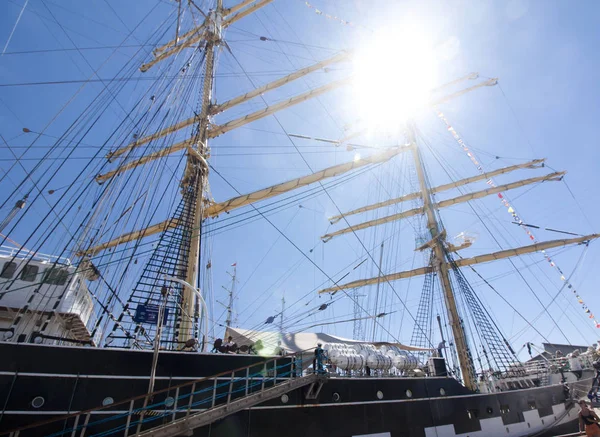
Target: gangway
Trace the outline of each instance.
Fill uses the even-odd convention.
[[[248,395],[224,405],[175,420],[171,422],[138,434],[139,437],[145,436],[168,437],[184,435],[192,435],[193,430],[214,422],[236,412],[259,404],[266,401],[280,396],[295,389],[311,384],[323,384],[319,380],[322,376],[315,374],[308,375],[296,378],[290,378],[285,382],[279,383],[269,389],[263,390],[257,393]]]
[[[302,375],[302,361],[297,358],[284,356],[269,359],[265,361],[147,394],[109,405],[79,412],[26,426],[6,432],[9,437],[25,437],[43,435],[47,437],[77,436],[82,437],[98,436],[109,437],[113,436],[134,437],[150,436],[164,437],[186,435],[192,435],[194,430],[224,418],[242,410],[247,409],[302,387],[309,386],[303,395],[307,399],[319,393],[322,386],[326,381],[327,376],[313,373]]]

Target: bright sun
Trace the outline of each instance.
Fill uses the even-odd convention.
[[[370,130],[391,132],[398,130],[405,121],[413,116],[428,103],[431,89],[434,84],[436,67],[433,50],[425,38],[412,31],[387,30],[377,33],[367,45],[357,51],[353,59],[354,76],[353,81],[354,96],[360,116]]]

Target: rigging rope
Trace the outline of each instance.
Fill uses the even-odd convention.
[[[535,291],[526,279],[520,269],[517,268],[513,260],[509,258],[508,261],[513,267],[515,271],[520,277],[534,296],[540,305],[540,306],[544,307],[544,305]],[[469,201],[468,205],[484,227],[488,232],[491,237],[497,244],[501,249],[502,246],[494,234],[490,230],[488,224],[484,221],[477,211],[473,205]],[[570,341],[566,336],[562,330],[557,324],[548,311],[546,311],[549,317],[552,322],[558,329],[566,340],[568,342]],[[441,165],[446,173],[450,176],[446,166]],[[434,153],[434,157],[440,162],[439,158]],[[433,151],[429,145],[428,146],[433,154]],[[458,190],[462,192],[461,188]]]
[[[30,0],[26,0],[17,18],[9,36],[6,43],[0,56],[4,56],[9,45],[11,41],[15,31],[19,23],[24,12],[29,1]]]
[[[300,157],[309,169],[313,172],[312,168],[296,144],[275,113],[273,117],[290,142],[294,147]],[[363,242],[353,229],[352,232],[371,260],[375,266],[379,266],[376,261],[367,249]],[[319,185],[335,207],[338,213],[342,214],[341,210],[330,194],[325,188],[322,182],[319,182]],[[400,296],[390,282],[391,281],[386,280],[387,284],[401,303],[406,307]],[[310,257],[307,257],[311,263],[325,275],[329,277]],[[396,337],[380,323],[376,323],[389,335],[395,339]],[[229,185],[237,191],[229,181],[228,181],[211,166],[212,169]],[[231,53],[234,59],[241,69],[245,72],[245,70],[239,60]],[[269,219],[263,216],[278,232],[282,233]],[[286,239],[300,251],[302,251],[284,234],[282,234]],[[407,307],[405,308],[414,323],[415,318]],[[346,290],[342,290],[342,292],[352,299],[352,297]],[[349,228],[350,225],[345,215],[343,218]],[[249,81],[255,86],[256,86],[250,77],[248,77]],[[261,98],[265,103],[267,103],[263,96],[261,94]],[[256,208],[252,204],[252,208]],[[369,314],[366,310],[365,314]]]
[[[571,291],[584,311],[594,323],[596,328],[600,328],[600,323],[594,315],[573,286],[565,276],[563,271],[558,265],[548,254],[546,250],[541,251],[549,265],[555,269],[560,274],[560,278]],[[462,149],[467,155],[480,173],[481,175],[486,173],[482,165],[457,132],[452,126],[442,112],[436,109],[437,116],[444,122],[448,130]],[[534,234],[525,226],[525,223],[517,213],[515,208],[505,197],[502,193],[496,194],[500,200],[502,205],[506,207],[508,212],[524,231],[532,242],[537,243],[538,241]],[[485,182],[492,187],[497,187],[492,177]]]
[[[306,258],[323,274],[335,285],[341,280],[335,281],[317,264],[307,255],[284,233],[270,220],[265,216],[261,213],[264,219],[276,230],[299,252]],[[233,189],[239,194],[241,195],[241,193],[211,165],[209,164],[210,168],[219,176]],[[398,341],[395,336],[389,332],[385,328],[385,327],[378,323],[386,332]],[[352,299],[352,297],[348,294],[346,290],[341,290],[345,295]],[[367,310],[365,310],[361,305],[361,309],[367,314],[369,314]],[[256,209],[256,207],[251,204],[252,207]]]
[[[49,228],[45,238],[41,235],[40,239],[36,245],[37,248],[37,246],[41,247],[41,246],[49,237],[53,235],[53,232],[58,224],[61,224],[61,221],[59,217],[58,219],[55,223],[57,224],[51,224]],[[102,95],[105,94],[106,93],[101,93],[88,105],[88,109],[92,108],[94,104],[103,102],[102,101],[101,96],[106,100],[112,101],[113,100],[115,95],[113,94],[107,97]],[[55,145],[59,144],[68,132],[72,130],[78,121],[82,119],[83,114],[85,114],[85,110],[78,118],[67,130],[61,137],[57,143]],[[62,298],[62,294],[61,296],[59,296],[57,301],[54,307],[52,313],[51,311],[45,323],[43,326],[42,330],[47,326],[50,319],[54,315],[58,304]],[[63,216],[69,212],[75,205],[77,201],[77,199],[76,198],[73,202],[73,197],[69,203],[68,202],[67,209],[62,211],[61,212],[60,216]],[[64,244],[61,254],[58,256],[63,256],[64,252],[69,248],[69,244],[73,241],[73,235],[71,235],[71,238],[65,245],[63,241],[63,245]],[[52,119],[44,129],[45,130],[66,107],[73,99],[74,95],[68,103],[64,106],[63,107],[55,117],[54,119]],[[63,199],[69,190],[59,198],[55,206],[51,208],[51,212],[53,212],[56,214],[55,208],[57,208],[58,203]],[[36,229],[40,229],[39,228],[43,222],[47,219],[50,212],[49,212],[42,220]],[[136,26],[136,28],[148,17],[154,8],[153,8],[142,20],[138,26]],[[17,324],[20,318],[18,313],[13,321],[13,325],[16,321]],[[97,122],[98,118],[96,118],[96,119],[91,125],[91,126],[87,128],[87,132],[90,132],[89,131],[93,125]],[[85,137],[85,128],[86,127],[82,126],[80,128],[82,132],[84,137]],[[93,298],[98,301],[98,298],[92,291],[90,292]],[[44,187],[40,190],[40,194],[37,196],[41,195],[42,191],[47,185],[50,181],[48,181]],[[101,115],[104,110],[105,112],[108,107],[109,106],[105,105],[103,111],[99,113]],[[102,65],[103,65],[117,52],[115,51],[112,56],[108,58]],[[80,172],[80,176],[84,173],[87,166]],[[81,197],[85,190],[81,190],[83,191],[79,194],[78,198],[82,198]],[[35,229],[34,232],[27,240],[28,241],[32,238],[35,233]],[[39,309],[39,307],[42,303],[41,300],[40,302],[35,310]],[[77,93],[81,91],[82,87],[81,87],[75,95],[77,95]],[[33,323],[33,318],[29,321]],[[53,150],[51,149],[50,149],[48,153],[49,153]],[[122,68],[123,71],[126,67],[126,66]],[[49,173],[54,175],[54,172]],[[57,264],[55,261],[54,266]],[[46,306],[50,304],[48,303],[47,302]],[[39,138],[39,134],[36,139]],[[73,147],[73,150],[75,150],[75,147]],[[29,176],[30,178],[31,174],[30,172]],[[74,194],[75,197],[78,194]],[[100,149],[99,152],[97,153],[100,153]],[[101,305],[101,302],[97,302],[100,303]],[[103,66],[99,67],[100,68]],[[109,139],[110,141],[110,136]],[[35,139],[34,142],[35,144]],[[88,185],[89,187],[89,182]],[[73,185],[72,183],[71,186]],[[15,226],[17,225],[16,223]]]

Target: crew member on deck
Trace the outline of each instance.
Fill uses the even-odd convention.
[[[579,414],[579,428],[581,433],[585,432],[585,436],[600,437],[600,427],[598,423],[600,419],[593,410],[588,408],[587,402],[582,399],[579,403],[581,410]]]
[[[579,357],[579,351],[577,350],[568,355],[569,362],[569,366],[572,373],[576,376],[578,380],[581,379],[582,375],[582,366]]]
[[[313,366],[316,373],[325,373],[325,370],[323,366],[324,355],[324,351],[322,348],[322,343],[318,343],[314,353],[315,354],[315,358],[313,362]]]
[[[227,343],[224,345],[226,352],[235,352],[236,348],[237,349],[236,345],[233,341],[233,340],[232,336],[229,336],[228,339]]]
[[[444,339],[443,341],[439,343],[437,347],[438,355],[439,357],[443,357],[443,349],[447,348],[446,347],[446,342]]]
[[[285,350],[282,346],[280,341],[277,342],[277,346],[275,349],[275,355],[281,356],[285,356],[286,354]]]

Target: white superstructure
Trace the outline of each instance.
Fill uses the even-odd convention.
[[[80,342],[91,342],[90,333],[87,327],[93,314],[93,302],[85,282],[86,275],[80,273],[68,258],[25,252],[15,248],[0,246],[0,340],[9,341],[55,344],[73,341]]]

